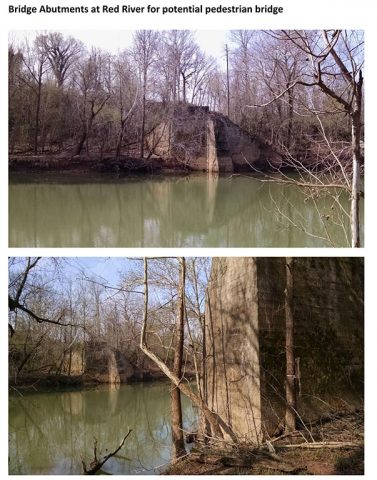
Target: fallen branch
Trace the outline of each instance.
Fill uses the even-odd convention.
[[[299,433],[296,429],[295,431],[289,432],[282,434],[279,436],[269,439],[269,442],[272,444],[277,442],[285,438],[290,437],[300,436],[300,431]]]
[[[276,446],[277,449],[290,449],[294,448],[303,449],[313,449],[328,448],[332,449],[341,448],[357,448],[365,446],[362,442],[310,442],[312,443],[289,444]]]
[[[102,468],[102,467],[108,459],[116,455],[119,450],[123,447],[125,441],[132,431],[130,428],[127,433],[117,448],[112,452],[111,452],[100,459],[97,458],[97,439],[94,440],[94,459],[89,465],[88,469],[86,463],[81,457],[82,462],[83,470],[84,475],[93,475]]]

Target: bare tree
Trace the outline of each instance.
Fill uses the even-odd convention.
[[[291,257],[287,257],[285,265],[286,277],[285,300],[286,337],[286,403],[285,426],[287,433],[296,430],[296,413],[297,409],[295,369],[294,342],[294,329],[293,306],[293,273],[294,259]]]
[[[352,247],[360,247],[360,229],[359,210],[360,188],[360,167],[362,159],[361,147],[363,87],[363,77],[362,73],[363,63],[363,57],[362,53],[363,41],[362,34],[358,32],[335,30],[322,30],[322,43],[317,36],[313,36],[305,32],[284,32],[285,37],[304,51],[309,57],[312,68],[312,74],[315,80],[311,85],[316,85],[329,97],[334,99],[351,121],[352,161],[351,214]]]
[[[312,103],[307,109],[320,121],[319,114],[323,110],[322,105],[315,105],[316,94],[318,89],[329,99],[335,101],[339,112],[343,112],[351,121],[350,135],[352,147],[352,172],[351,180],[337,158],[335,159],[343,174],[345,185],[350,189],[351,197],[350,219],[352,236],[352,247],[360,247],[360,222],[359,215],[360,183],[360,169],[362,161],[362,154],[361,143],[362,135],[363,67],[363,37],[361,32],[336,30],[310,31],[284,31],[271,34],[280,41],[289,42],[293,47],[305,53],[308,65],[305,70],[296,71],[297,77],[291,79],[283,89],[270,100],[262,104],[252,106],[267,106],[278,100],[299,85],[309,88],[312,93],[311,99]]]
[[[78,350],[78,344],[82,337],[83,326],[75,313],[76,309],[73,303],[74,291],[65,292],[63,285],[56,284],[55,280],[60,277],[60,269],[63,264],[62,260],[38,258],[9,258],[9,275],[10,273],[8,300],[9,308],[9,318],[8,323],[10,336],[9,341],[9,358],[10,374],[14,375],[14,382],[17,382],[21,375],[27,376],[36,372],[41,375],[53,372],[57,374],[77,372],[79,368],[77,361],[73,357]]]
[[[27,300],[30,295],[30,289],[33,290],[39,291],[41,287],[35,286],[29,281],[31,273],[36,267],[42,259],[42,257],[27,257],[25,263],[15,277],[10,280],[8,298],[9,311],[14,312],[18,310],[25,312],[32,319],[39,323],[49,323],[57,325],[68,326],[77,325],[62,321],[66,314],[65,309],[60,310],[56,316],[56,318],[46,318],[39,315],[33,308],[28,305]],[[9,321],[8,325],[11,336],[15,334],[15,328]],[[13,258],[10,262],[14,262]]]
[[[114,59],[114,83],[112,92],[114,99],[114,106],[119,112],[119,127],[116,142],[116,159],[119,160],[127,123],[131,117],[136,107],[139,93],[138,92],[139,90],[132,72],[132,66],[129,61],[129,57],[128,52],[123,52]]]
[[[48,69],[47,58],[46,53],[39,46],[37,41],[35,41],[33,47],[28,46],[30,45],[26,41],[25,49],[25,53],[22,57],[25,66],[27,70],[27,75],[20,76],[20,78],[31,90],[35,97],[36,104],[35,109],[34,136],[33,148],[34,154],[38,154],[38,141],[40,129],[40,117],[42,97],[43,79]]]
[[[151,67],[156,60],[156,56],[159,44],[160,35],[158,31],[148,30],[139,30],[135,32],[133,54],[136,60],[139,70],[139,74],[141,79],[142,91],[142,110],[141,127],[140,150],[140,157],[143,158],[144,156],[145,130],[146,116],[146,103],[148,87],[148,77]]]
[[[77,61],[83,50],[83,45],[77,40],[72,37],[64,38],[61,33],[51,32],[52,33],[38,35],[36,39],[37,44],[47,58],[55,77],[58,88],[62,88],[69,71]]]
[[[84,59],[79,66],[76,82],[80,90],[81,94],[79,107],[79,111],[82,127],[82,131],[80,139],[76,149],[76,154],[79,155],[90,135],[95,120],[106,104],[111,96],[110,71],[110,57],[97,49],[93,48],[88,58]]]
[[[164,32],[163,39],[164,51],[162,59],[161,57],[162,68],[166,68],[169,73],[169,87],[171,94],[170,99],[175,103],[181,101],[186,102],[189,82],[194,73],[197,69],[197,66],[200,61],[201,52],[197,44],[195,43],[192,31],[188,30],[170,30]]]
[[[238,123],[244,128],[251,131],[255,131],[255,126],[249,112],[244,107],[250,100],[255,98],[255,93],[259,86],[257,86],[255,70],[256,56],[253,49],[257,32],[250,30],[232,30],[229,35],[231,40],[227,57],[229,57],[229,102],[231,106],[231,118]]]

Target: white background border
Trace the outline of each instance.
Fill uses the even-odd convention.
[[[1,334],[1,404],[0,473],[5,477],[8,472],[8,427],[7,404],[8,381],[7,374],[8,333],[6,320],[8,271],[7,256],[154,256],[158,255],[217,256],[365,256],[366,312],[365,318],[366,368],[366,476],[371,477],[377,470],[375,455],[376,442],[375,437],[376,425],[376,377],[375,370],[377,333],[374,298],[377,294],[376,270],[377,248],[376,224],[377,220],[377,201],[376,197],[377,159],[375,141],[377,134],[376,124],[377,108],[376,100],[377,82],[376,66],[377,62],[377,2],[364,0],[357,1],[341,0],[281,0],[270,2],[231,1],[227,0],[212,1],[152,0],[148,1],[132,0],[123,2],[52,0],[46,2],[31,0],[24,2],[1,2],[0,13],[1,56],[0,119],[1,151],[0,178],[0,304],[3,320]],[[366,49],[365,85],[366,163],[365,192],[365,248],[356,250],[320,248],[288,249],[242,248],[196,249],[192,248],[174,249],[139,248],[135,249],[50,249],[8,248],[8,143],[7,86],[7,57],[8,31],[17,29],[50,30],[66,28],[96,30],[156,28],[160,29],[185,28],[200,30],[291,28],[309,29],[332,28],[365,29]],[[167,15],[113,14],[109,15],[97,14],[8,14],[8,4],[38,6],[43,4],[67,6],[118,5],[128,5],[240,5],[272,5],[284,7],[284,13],[277,15],[241,14],[193,15],[187,14]]]

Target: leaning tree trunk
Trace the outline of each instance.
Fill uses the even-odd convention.
[[[295,370],[294,345],[294,330],[293,307],[293,267],[294,259],[291,257],[286,257],[286,278],[285,301],[286,334],[286,403],[285,426],[286,431],[289,432],[296,430],[296,418],[297,404],[296,393]]]
[[[360,184],[360,147],[355,145],[358,143],[356,139],[357,135],[355,131],[356,129],[352,123],[352,140],[353,148],[352,171],[352,180],[351,203],[351,231],[352,241],[351,245],[356,248],[360,247],[360,230],[359,215],[360,217],[359,208]]]
[[[176,336],[174,344],[174,351],[173,372],[178,378],[182,377],[183,350],[184,334],[184,320],[185,286],[185,260],[183,257],[179,259],[180,267],[180,276],[178,298],[178,310],[176,328]],[[171,394],[171,414],[172,432],[173,454],[173,458],[176,459],[186,454],[184,439],[183,428],[182,414],[181,393],[178,387],[172,381]]]
[[[351,115],[352,135],[352,162],[353,166],[352,171],[352,181],[351,204],[351,224],[352,246],[357,248],[360,247],[360,220],[359,216],[360,182],[361,145],[361,120],[362,98],[363,77],[360,70],[359,79],[355,87],[356,94],[355,97],[355,107]]]

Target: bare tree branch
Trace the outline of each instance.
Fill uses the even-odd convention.
[[[94,445],[94,457],[93,461],[89,465],[87,468],[86,462],[82,459],[83,473],[86,475],[93,475],[100,470],[105,463],[112,457],[116,455],[123,446],[126,440],[132,431],[133,430],[129,428],[127,433],[117,448],[112,452],[99,459],[97,457],[97,441],[95,438]]]

